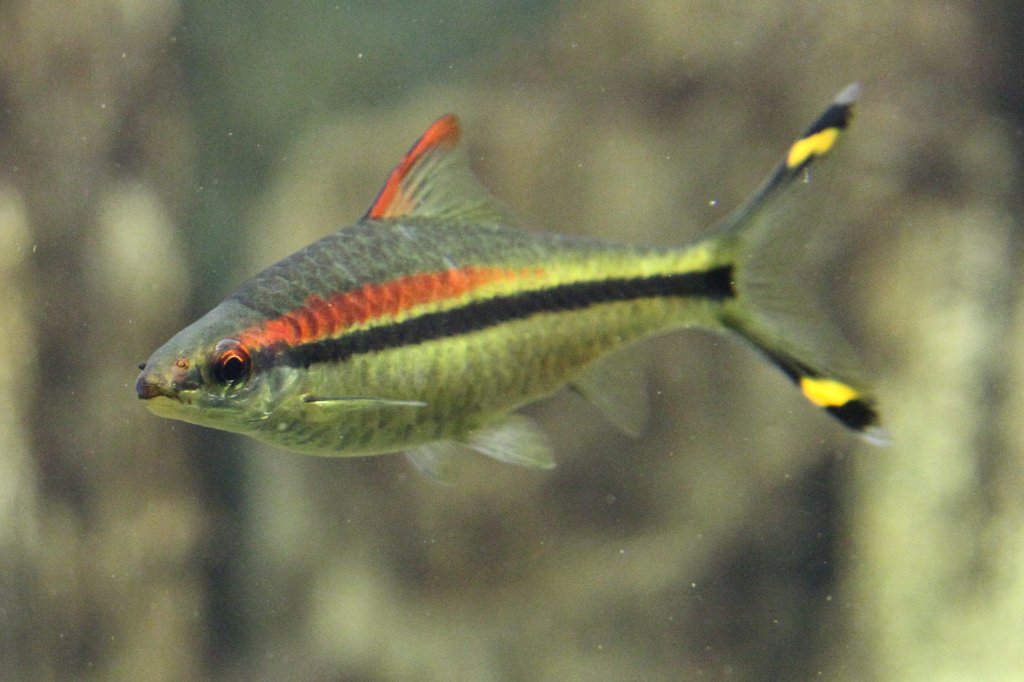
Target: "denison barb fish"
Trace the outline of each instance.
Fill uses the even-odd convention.
[[[806,181],[809,167],[830,151],[848,125],[859,86],[845,88],[794,144],[753,197],[700,241],[683,248],[652,248],[521,230],[471,173],[457,118],[449,114],[433,123],[394,169],[365,216],[267,268],[157,350],[142,366],[136,385],[138,396],[157,415],[245,434],[290,450],[318,455],[349,456],[405,451],[419,468],[443,476],[459,444],[506,462],[545,468],[554,465],[549,445],[531,421],[513,411],[569,385],[591,400],[624,431],[639,431],[643,411],[616,394],[624,376],[614,351],[637,340],[674,329],[697,325],[744,339],[794,382],[807,400],[871,442],[886,441],[874,398],[858,383],[837,373],[828,357],[842,340],[792,307],[773,285],[773,268],[759,264],[759,256],[786,227],[785,199]]]

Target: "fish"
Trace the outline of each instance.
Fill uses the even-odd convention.
[[[424,472],[445,480],[463,450],[472,450],[504,462],[543,469],[555,466],[547,435],[517,410],[568,386],[593,402],[619,429],[636,435],[644,427],[646,400],[632,393],[638,384],[624,349],[647,337],[693,326],[744,340],[794,383],[806,400],[867,441],[879,445],[889,441],[873,394],[829,357],[845,344],[824,320],[791,308],[776,282],[777,266],[760,257],[787,228],[787,199],[809,182],[811,167],[828,154],[848,127],[861,87],[855,83],[844,88],[786,152],[753,196],[697,241],[682,247],[653,247],[525,230],[473,175],[457,117],[449,113],[432,124],[394,168],[365,215],[265,269],[157,349],[141,367],[135,386],[139,398],[155,415],[249,436],[290,451],[323,456],[359,456],[403,452]]]

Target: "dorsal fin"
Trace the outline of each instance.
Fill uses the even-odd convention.
[[[411,148],[391,173],[366,215],[367,219],[383,220],[411,216],[442,218],[462,223],[473,223],[489,226],[510,223],[506,211],[475,178],[470,169],[468,158],[459,142],[461,129],[458,117],[448,113],[434,122]]]

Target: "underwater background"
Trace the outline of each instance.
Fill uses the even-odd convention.
[[[161,0],[7,1],[0,8],[0,671],[2,679],[609,680],[1024,679],[1024,299],[1021,288],[1024,15],[1016,2],[694,1],[218,2]],[[625,437],[568,391],[529,408],[555,444],[559,468],[540,472],[469,458],[457,485],[441,485],[415,472],[401,456],[325,460],[283,452],[245,438],[157,418],[140,405],[133,388],[138,362],[253,273],[365,212],[393,164],[437,115],[457,112],[481,180],[531,228],[666,246],[691,240],[742,200],[837,91],[856,79],[865,89],[844,148],[823,166],[821,205],[793,219],[807,239],[793,259],[817,299],[853,340],[877,386],[892,446],[865,446],[805,402],[784,377],[744,347],[704,333],[678,333],[647,342],[653,420],[642,438]]]

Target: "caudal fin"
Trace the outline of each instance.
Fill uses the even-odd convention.
[[[784,157],[749,201],[724,221],[712,238],[721,260],[732,264],[735,296],[722,305],[722,323],[749,341],[796,384],[806,399],[873,444],[886,444],[889,438],[880,421],[875,398],[853,378],[856,372],[853,354],[843,338],[802,297],[798,283],[786,283],[787,271],[791,272],[801,245],[793,242],[791,226],[794,199],[804,191],[812,190],[810,170],[820,159],[831,151],[850,123],[853,104],[861,92],[858,83],[845,87],[826,109],[789,148]]]

